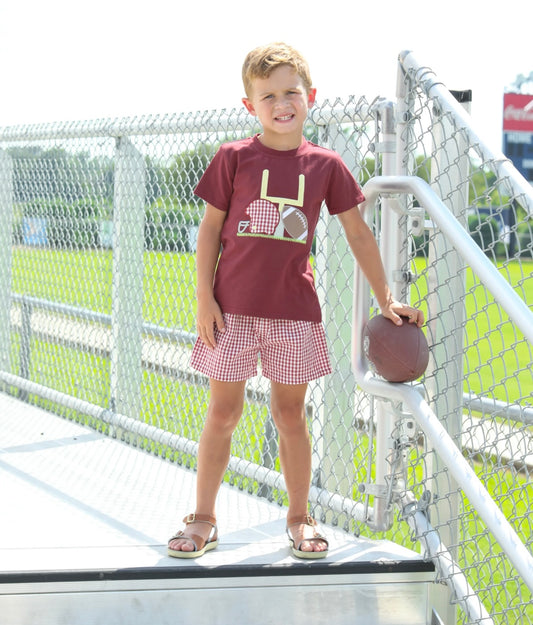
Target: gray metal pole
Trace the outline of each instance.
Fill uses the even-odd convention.
[[[428,328],[432,347],[427,379],[427,389],[433,411],[438,415],[448,433],[460,448],[463,427],[464,339],[462,330],[464,318],[465,278],[464,262],[440,231],[435,230],[429,250],[428,265],[428,307],[429,311]],[[468,201],[468,175],[470,167],[466,141],[464,135],[456,132],[448,116],[442,115],[438,106],[433,106],[433,142],[436,147],[431,164],[431,185],[451,213],[464,227],[466,222],[466,209]],[[443,543],[448,546],[453,559],[457,559],[457,546],[460,540],[458,521],[460,498],[458,485],[449,475],[443,460],[436,453],[431,455],[427,470],[428,476],[432,476],[429,488],[433,496],[432,512]],[[447,623],[452,624],[457,621],[457,609],[449,602],[437,607]],[[445,258],[446,262],[436,262]]]
[[[377,491],[373,507],[374,513],[369,525],[377,531],[385,531],[391,527],[393,519],[392,501],[387,497],[393,477],[391,473],[393,449],[393,433],[398,417],[393,405],[381,398],[375,398],[376,406],[376,428],[375,443],[376,447],[375,480]],[[388,283],[394,297],[400,300],[405,298],[405,285],[397,278],[405,262],[402,258],[402,244],[405,234],[400,224],[406,219],[393,208],[394,199],[383,197],[381,201],[381,216],[380,251]],[[389,101],[384,101],[377,106],[377,111],[381,129],[380,140],[376,147],[376,160],[381,154],[382,175],[394,175],[396,171],[396,134],[395,111],[393,103]],[[406,248],[403,244],[404,254]]]
[[[117,139],[114,200],[113,265],[112,343],[111,367],[111,410],[138,419],[141,409],[142,355],[142,329],[144,230],[145,185],[146,175],[144,159],[128,138],[124,137]]]
[[[313,439],[319,441],[313,455],[314,484],[345,496],[352,496],[352,490],[355,479],[355,468],[353,460],[353,446],[345,444],[346,438],[353,427],[355,382],[351,368],[350,357],[345,348],[350,344],[351,330],[348,312],[351,308],[352,300],[351,284],[353,280],[354,260],[339,220],[328,216],[317,228],[318,241],[316,260],[318,279],[317,289],[322,301],[324,323],[332,365],[332,374],[318,382],[324,400],[318,417],[313,424],[315,430]],[[360,166],[354,154],[346,150],[346,139],[340,128],[333,126],[321,127],[321,143],[337,151],[357,179],[360,172]]]
[[[0,368],[5,371],[10,371],[11,364],[10,331],[12,264],[12,236],[13,214],[13,164],[11,156],[4,150],[0,150]]]

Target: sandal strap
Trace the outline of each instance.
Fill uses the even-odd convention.
[[[295,548],[299,551],[302,544],[307,541],[317,541],[319,540],[325,542],[328,547],[329,543],[325,536],[324,536],[316,530],[317,525],[316,521],[311,515],[307,514],[300,517],[295,517],[287,520],[287,525],[286,530],[287,534],[291,540],[294,540],[290,533],[290,529],[295,526],[304,524],[309,526],[314,527],[313,536],[308,538],[303,538],[298,544]]]
[[[207,523],[215,529],[217,524],[216,518],[210,515],[191,513],[184,517],[183,521],[186,525],[197,522]]]
[[[197,534],[185,535],[183,530],[178,531],[168,540],[169,544],[172,540],[177,539],[188,540],[192,542],[194,546],[194,551],[199,551],[207,544],[216,540],[218,533],[216,522],[216,518],[212,516],[192,513],[186,516],[182,521],[187,525],[194,523],[202,523],[209,524],[212,528],[207,540]]]
[[[204,540],[199,536],[195,534],[190,536],[186,536],[182,530],[180,530],[173,535],[168,541],[168,546],[173,540],[178,539],[183,540],[187,540],[193,543],[194,547],[194,551],[199,551],[198,545]]]
[[[313,527],[317,526],[317,522],[309,513],[298,517],[294,517],[290,519],[287,519],[287,530],[296,525],[306,524]]]
[[[205,544],[217,540],[218,536],[218,532],[216,518],[210,515],[191,513],[184,518],[183,522],[187,525],[194,523],[202,523],[210,525],[212,529],[205,543],[202,538],[197,536],[203,544],[202,549]]]

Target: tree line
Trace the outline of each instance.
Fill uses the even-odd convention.
[[[24,227],[43,219],[46,223],[47,245],[58,248],[76,248],[99,247],[102,243],[102,222],[112,222],[115,164],[113,157],[102,155],[94,156],[88,151],[71,152],[61,147],[23,146],[8,149],[14,163],[13,191],[15,211],[14,220],[14,243],[23,243],[25,239]],[[201,218],[201,208],[193,193],[196,184],[220,144],[206,142],[171,156],[165,160],[145,155],[146,186],[145,191],[145,244],[147,249],[158,249],[166,251],[189,251],[191,247],[191,227],[197,226]],[[517,248],[521,254],[531,255],[532,226],[523,208],[501,194],[495,174],[478,168],[473,163],[469,189],[469,206],[468,225],[471,235],[481,248],[496,253],[514,255]],[[361,186],[375,174],[375,162],[373,158],[364,158],[361,169]],[[419,157],[416,164],[416,175],[430,182],[431,172],[426,159]],[[413,239],[416,252],[421,255],[427,254],[428,233]],[[502,237],[502,228],[507,228],[505,243]]]

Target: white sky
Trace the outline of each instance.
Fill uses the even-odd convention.
[[[240,71],[245,54],[254,46],[281,39],[299,49],[308,59],[319,99],[364,95],[371,100],[378,95],[394,98],[398,55],[401,50],[412,50],[420,63],[431,68],[449,89],[473,89],[472,115],[476,128],[495,150],[501,148],[502,102],[504,89],[521,73],[527,75],[533,70],[533,47],[531,43],[533,8],[532,0],[511,0],[491,2],[484,0],[449,0],[445,2],[384,0],[293,0],[289,2],[255,2],[240,0],[96,0],[80,3],[70,0],[0,0],[0,127],[21,124],[241,107],[242,90]]]

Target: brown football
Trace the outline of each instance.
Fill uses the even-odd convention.
[[[297,208],[290,206],[286,206],[283,211],[282,218],[285,229],[291,237],[302,241],[306,241],[308,233],[308,223],[305,214]]]
[[[426,369],[429,361],[429,351],[426,338],[422,330],[415,323],[408,323],[408,319],[402,317],[403,323],[400,327],[395,325],[392,321],[380,314],[369,320],[363,331],[363,342],[364,352],[368,360],[372,371],[390,382],[411,382],[422,376]]]

